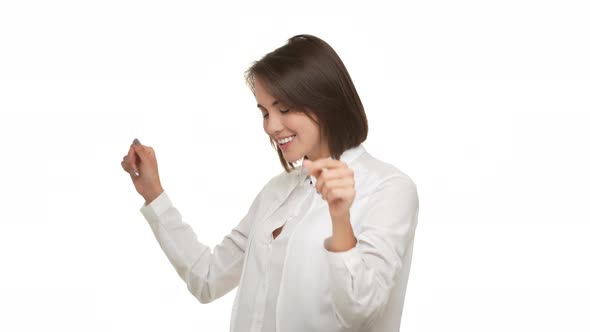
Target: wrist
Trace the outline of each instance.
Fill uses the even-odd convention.
[[[332,220],[333,229],[338,228],[344,228],[342,227],[350,226],[350,212],[351,211],[347,210],[339,214],[333,213],[335,212],[330,211],[331,220]]]
[[[330,246],[329,250],[335,252],[347,251],[356,246],[357,240],[354,234],[350,220],[350,216],[343,216],[342,218],[338,218],[338,220],[333,220],[332,229],[332,237],[330,241]]]
[[[145,199],[145,203],[146,207],[148,205],[158,197],[161,195],[164,190],[160,186],[160,188],[145,195],[143,195],[144,201]]]

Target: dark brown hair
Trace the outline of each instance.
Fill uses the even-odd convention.
[[[311,119],[310,113],[316,114],[320,130],[320,137],[327,137],[331,158],[338,159],[345,150],[355,147],[365,141],[368,131],[368,123],[363,106],[348,72],[340,58],[330,45],[321,39],[311,35],[297,35],[290,38],[287,43],[271,52],[252,64],[245,74],[246,80],[254,94],[254,80],[262,82],[272,96],[278,99],[286,106],[303,112]],[[293,163],[287,162],[271,136],[270,143],[277,152],[281,163],[284,169],[289,173],[294,167]]]

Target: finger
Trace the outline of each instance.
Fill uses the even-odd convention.
[[[344,162],[337,160],[329,158],[321,159],[314,161],[310,161],[308,160],[304,161],[304,167],[308,170],[309,174],[318,177],[324,169],[329,169],[327,170],[338,168],[343,168],[348,166]]]
[[[151,156],[155,155],[153,148],[147,146],[134,144],[130,147],[138,154],[140,160],[148,160]]]
[[[137,169],[137,155],[131,146],[129,147],[129,151],[127,151],[127,155],[125,159],[126,159],[128,164],[129,164],[129,169],[132,170],[132,168],[135,172]]]
[[[343,188],[347,188],[349,187],[354,188],[354,180],[350,178],[338,178],[340,179],[335,179],[327,181],[325,185],[326,188],[330,189]]]
[[[127,158],[127,162],[129,165],[129,173],[135,176],[139,176],[138,160],[137,153],[132,149],[133,145],[132,144],[128,152]]]
[[[329,193],[326,197],[326,201],[330,204],[331,204],[340,200],[344,201],[349,202],[353,201],[354,195],[354,189],[348,188],[337,188]]]
[[[328,171],[324,170],[321,174],[317,179],[316,185],[316,189],[320,191],[326,182],[334,179],[349,178],[354,179],[354,173],[352,169],[348,168],[341,168],[337,169],[332,169]]]
[[[138,175],[135,174],[139,174],[133,171],[129,165],[128,161],[127,163],[127,159],[126,156],[122,162],[121,160],[121,165],[124,171],[127,173],[133,178],[137,177]]]
[[[129,166],[128,161],[128,157],[126,154],[124,157],[123,155],[123,159],[121,163],[121,164],[126,172],[127,170],[128,172]]]
[[[351,201],[353,200],[355,193],[354,188],[353,188],[347,187],[349,188],[336,188],[332,190],[329,191],[326,195],[326,200],[329,202],[334,202],[338,200]]]
[[[123,161],[121,163],[122,168],[133,177],[135,177],[139,176],[139,173],[134,169],[130,166],[128,154],[123,157]]]
[[[325,182],[326,181],[338,178],[354,177],[354,173],[352,169],[348,168],[335,168],[337,169],[331,168],[333,169],[323,169],[321,173],[318,178],[318,182],[321,180]]]
[[[336,179],[329,181],[320,189],[318,189],[322,196],[327,197],[329,196],[332,191],[337,190],[350,188],[354,188],[354,185],[352,179],[348,178],[344,178],[342,179]]]

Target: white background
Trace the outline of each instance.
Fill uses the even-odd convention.
[[[589,331],[590,293],[590,220],[589,131],[590,97],[590,12],[582,1],[421,1],[358,4],[339,1],[240,2],[152,1],[6,1],[0,2],[0,269],[0,331],[227,331],[235,291],[212,304],[202,305],[192,296],[165,257],[138,208],[144,203],[119,165],[134,137],[155,148],[164,188],[203,242],[214,246],[237,224],[262,186],[282,169],[262,127],[262,119],[242,75],[249,65],[296,34],[309,33],[328,41],[345,62],[364,104],[371,128],[364,146],[373,156],[397,166],[417,183],[421,208],[402,324],[402,331]]]

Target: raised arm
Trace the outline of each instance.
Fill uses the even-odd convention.
[[[227,293],[237,285],[240,277],[250,229],[256,213],[259,207],[264,189],[258,194],[247,213],[233,230],[212,250],[198,240],[197,236],[189,225],[183,222],[181,214],[173,205],[167,194],[163,189],[160,182],[157,162],[153,148],[143,145],[136,139],[121,163],[124,170],[128,172],[138,193],[145,199],[145,204],[140,210],[148,222],[159,244],[179,275],[186,283],[189,290],[201,303],[208,303]]]
[[[380,316],[387,305],[394,287],[402,272],[404,259],[413,239],[417,221],[419,204],[415,185],[410,179],[403,177],[393,177],[383,181],[370,197],[360,226],[356,232],[357,243],[352,249],[341,252],[331,252],[326,246],[326,253],[330,267],[331,291],[334,309],[338,319],[343,326],[357,330],[371,325],[375,318]]]
[[[208,303],[222,296],[237,286],[241,273],[247,244],[254,213],[260,203],[260,193],[256,198],[248,212],[234,229],[212,250],[207,246],[201,243],[190,225],[183,222],[181,214],[173,205],[165,191],[147,206],[143,206],[140,210],[148,222],[161,248],[180,276],[185,282],[190,292],[202,303]]]

